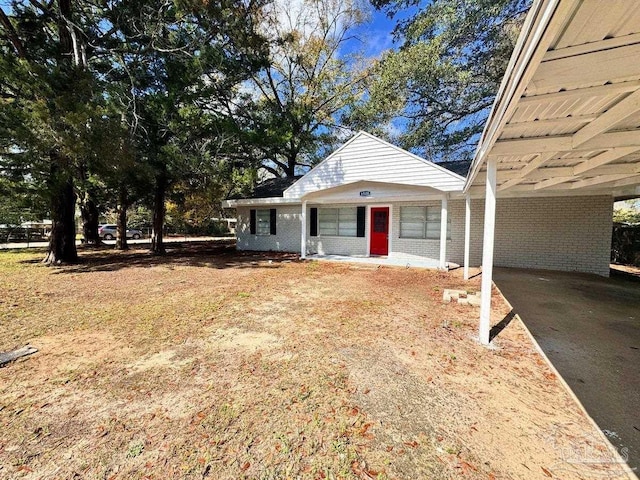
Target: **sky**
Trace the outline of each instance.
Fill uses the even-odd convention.
[[[379,57],[382,52],[391,48],[394,46],[392,31],[395,25],[395,21],[387,17],[385,13],[372,8],[370,21],[354,29],[353,34],[356,39],[350,41],[343,53],[350,53],[350,50],[355,51],[362,50],[366,57]]]

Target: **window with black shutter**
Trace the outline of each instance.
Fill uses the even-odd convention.
[[[311,208],[310,211],[310,236],[315,237],[319,236],[318,235],[318,209],[316,208]]]
[[[365,221],[366,207],[362,206],[358,206],[360,207],[357,207],[357,237],[365,237]]]
[[[256,223],[257,225],[256,216],[256,210],[251,208],[250,213],[250,233],[252,234],[256,234]]]
[[[270,234],[272,235],[276,235],[276,224],[277,214],[276,209],[270,209]]]

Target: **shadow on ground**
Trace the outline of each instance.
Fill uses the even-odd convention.
[[[586,409],[631,467],[640,468],[640,368],[640,283],[627,277],[608,278],[573,272],[559,272],[498,268],[493,272],[496,284],[533,335],[545,353],[583,404]]]
[[[232,268],[278,268],[279,264],[286,262],[299,261],[299,255],[290,253],[270,252],[240,252],[235,250],[235,241],[226,241],[180,242],[166,243],[167,253],[164,255],[153,255],[145,245],[135,245],[128,251],[116,251],[111,247],[82,247],[78,249],[79,259],[78,263],[56,267],[55,274],[69,274],[117,271],[124,268],[149,268],[159,266],[167,266],[171,267],[182,266],[198,267],[219,269]],[[38,263],[40,259],[24,260],[23,263]]]

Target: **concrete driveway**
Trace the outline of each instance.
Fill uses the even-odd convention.
[[[640,470],[640,282],[630,280],[606,278],[585,274],[500,268],[494,274],[494,281],[537,340],[541,347],[591,415],[621,454],[624,448],[628,449],[629,465]]]

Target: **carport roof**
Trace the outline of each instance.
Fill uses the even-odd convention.
[[[618,0],[611,2],[596,0],[535,0],[528,15],[479,144],[465,187],[465,191],[478,194],[484,191],[487,160],[492,159],[496,161],[498,196],[553,194],[559,195],[607,193],[618,197],[640,195],[640,88],[640,10],[635,0]]]

